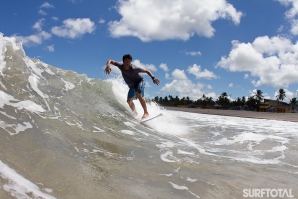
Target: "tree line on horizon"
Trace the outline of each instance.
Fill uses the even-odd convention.
[[[234,109],[238,110],[244,107],[245,107],[246,110],[255,110],[259,111],[259,107],[264,98],[263,93],[261,90],[257,90],[254,94],[253,96],[248,97],[248,99],[244,96],[233,101],[228,98],[229,97],[227,93],[223,92],[217,99],[213,99],[212,97],[208,97],[204,95],[200,98],[196,100],[191,100],[188,96],[180,99],[178,96],[174,97],[171,95],[163,97],[156,96],[153,100],[152,98],[152,100],[161,105],[166,106],[180,106],[197,107],[208,108],[212,107],[217,106],[224,109]],[[283,101],[286,97],[286,93],[284,89],[279,89],[276,99],[279,101]],[[298,102],[296,97],[293,97],[290,101],[290,105],[292,110],[294,110],[297,106]]]

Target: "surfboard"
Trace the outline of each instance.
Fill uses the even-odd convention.
[[[148,118],[142,119],[141,118],[140,123],[146,122],[153,119],[162,115],[162,113],[159,113],[159,114],[147,117]]]

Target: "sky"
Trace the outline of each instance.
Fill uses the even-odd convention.
[[[154,85],[150,77],[144,74],[147,85],[145,91],[149,97],[173,95],[180,98],[189,96],[192,100],[200,99],[204,95],[215,99],[225,91],[233,101],[238,97],[255,95],[256,90],[261,90],[266,99],[276,99],[277,91],[282,87],[286,92],[286,101],[297,96],[298,82],[298,0],[162,0],[113,0],[105,1],[83,0],[63,0],[33,1],[11,0],[0,2],[0,33],[7,37],[15,37],[17,41],[22,42],[27,56],[37,58],[46,63],[67,70],[72,70],[80,74],[85,74],[91,78],[107,79],[112,78],[104,73],[105,63],[110,59],[121,62],[123,55],[129,53],[133,58],[133,64],[147,68],[161,81],[160,85]],[[113,76],[120,74],[119,69],[112,67]]]

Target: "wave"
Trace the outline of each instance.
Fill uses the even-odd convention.
[[[13,169],[0,169],[0,176],[13,184],[2,182],[2,187],[19,187],[5,189],[13,196],[20,198],[29,198],[30,194],[43,198],[41,190],[55,189],[54,193],[63,198],[87,198],[97,194],[93,190],[95,186],[78,188],[87,181],[103,185],[103,195],[109,195],[109,180],[113,173],[109,170],[115,170],[119,165],[111,166],[113,161],[132,160],[134,156],[130,154],[131,148],[135,147],[136,143],[131,143],[126,136],[133,135],[137,133],[150,140],[161,139],[158,134],[178,134],[187,132],[187,127],[180,124],[170,114],[154,103],[148,103],[148,108],[153,115],[156,111],[164,114],[162,119],[148,122],[144,125],[139,123],[138,118],[131,117],[131,112],[126,102],[127,86],[118,78],[111,78],[107,80],[93,79],[73,71],[63,70],[27,56],[20,43],[16,43],[14,38],[5,37],[0,33],[0,144],[1,148],[0,157],[2,168],[15,168]],[[29,176],[31,182],[43,182],[39,184],[30,183],[32,188],[24,190],[23,180],[15,180],[7,174],[21,172],[23,176]],[[142,110],[140,103],[136,101],[136,108],[140,117]],[[71,192],[65,187],[59,188],[64,184],[69,184]],[[115,192],[111,195],[115,197],[123,195]],[[89,190],[89,194],[85,195],[83,190]],[[130,138],[134,140],[143,138]]]
[[[297,123],[258,120],[167,111],[153,102],[148,102],[147,106],[150,114],[163,113],[162,117],[143,123],[139,122],[143,110],[139,102],[135,101],[136,108],[139,114],[137,118],[132,117],[131,111],[126,102],[128,89],[120,76],[112,77],[106,80],[88,78],[86,75],[61,69],[27,56],[21,44],[15,42],[14,38],[5,37],[0,33],[0,198],[153,198],[223,198],[228,191],[235,198],[242,198],[242,189],[249,187],[259,187],[270,181],[277,188],[287,188],[284,184],[292,184],[296,186],[297,164]]]

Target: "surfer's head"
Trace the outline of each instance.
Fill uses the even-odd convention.
[[[130,54],[126,54],[124,55],[123,56],[123,61],[124,63],[125,59],[130,59],[132,62],[132,56]]]
[[[131,64],[132,58],[133,57],[129,54],[125,54],[123,57],[123,64],[125,68],[129,68]]]

